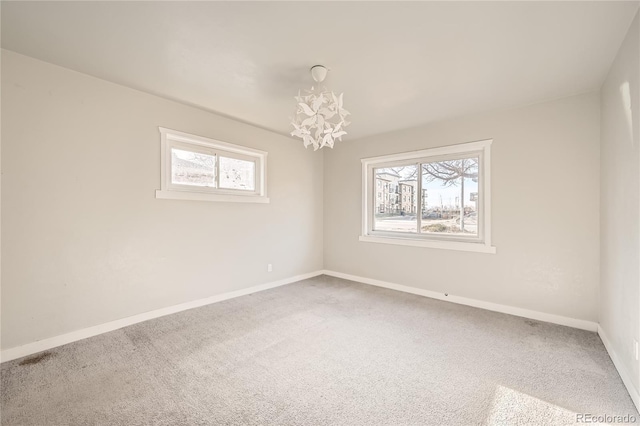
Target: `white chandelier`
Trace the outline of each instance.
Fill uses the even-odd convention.
[[[296,113],[291,122],[294,129],[291,133],[292,136],[300,137],[303,141],[305,148],[312,144],[314,151],[326,146],[333,148],[335,140],[339,140],[348,133],[343,129],[351,123],[344,119],[350,113],[343,108],[343,92],[339,96],[325,88],[316,90],[312,86],[310,90],[305,90],[305,96],[300,93],[294,98],[297,102]],[[315,82],[321,83],[327,75],[327,68],[321,65],[316,65],[311,68],[311,74]]]

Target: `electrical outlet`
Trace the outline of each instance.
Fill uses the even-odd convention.
[[[273,270],[272,264],[268,264],[267,267],[267,272],[272,272]]]
[[[635,360],[638,361],[639,359],[639,345],[638,340],[635,340],[634,338],[634,350]]]

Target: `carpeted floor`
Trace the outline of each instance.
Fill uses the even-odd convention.
[[[146,322],[1,365],[1,425],[445,425],[540,425],[575,424],[577,412],[598,415],[631,415],[640,418],[597,334],[477,309],[323,276]]]

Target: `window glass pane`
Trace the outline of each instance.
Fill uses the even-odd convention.
[[[173,184],[177,184],[206,187],[215,187],[215,166],[216,156],[212,155],[173,148],[171,150],[172,159],[171,157],[171,180]]]
[[[422,217],[421,232],[429,234],[451,234],[477,236],[478,232],[478,170],[479,157],[425,163],[422,165],[422,190],[423,194],[421,206]]]
[[[383,231],[404,232],[417,233],[417,165],[411,165],[392,168],[386,168],[374,169],[374,230]]]
[[[219,158],[220,164],[220,175],[219,182],[220,188],[246,190],[255,191],[255,162],[251,161],[222,157]]]

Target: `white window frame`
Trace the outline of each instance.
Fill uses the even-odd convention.
[[[496,253],[496,249],[491,243],[491,145],[493,140],[485,140],[422,150],[362,159],[362,230],[359,240],[363,242],[368,242],[443,249],[488,253]],[[434,234],[379,231],[374,230],[374,217],[376,188],[374,174],[374,169],[381,168],[414,165],[418,165],[419,175],[417,181],[417,193],[421,195],[422,185],[422,171],[418,164],[429,162],[472,157],[479,157],[478,204],[478,236],[443,235]],[[417,225],[420,228],[422,219],[420,201],[418,200],[418,211],[416,215]]]
[[[230,202],[269,203],[266,188],[267,152],[228,143],[208,138],[161,127],[159,127],[161,138],[161,189],[156,191],[156,198],[161,199],[188,200]],[[174,148],[216,156],[215,169],[214,168],[216,186],[212,187],[177,184],[172,182],[172,156],[170,151]],[[251,161],[255,162],[255,190],[219,188],[219,162],[221,157]]]

